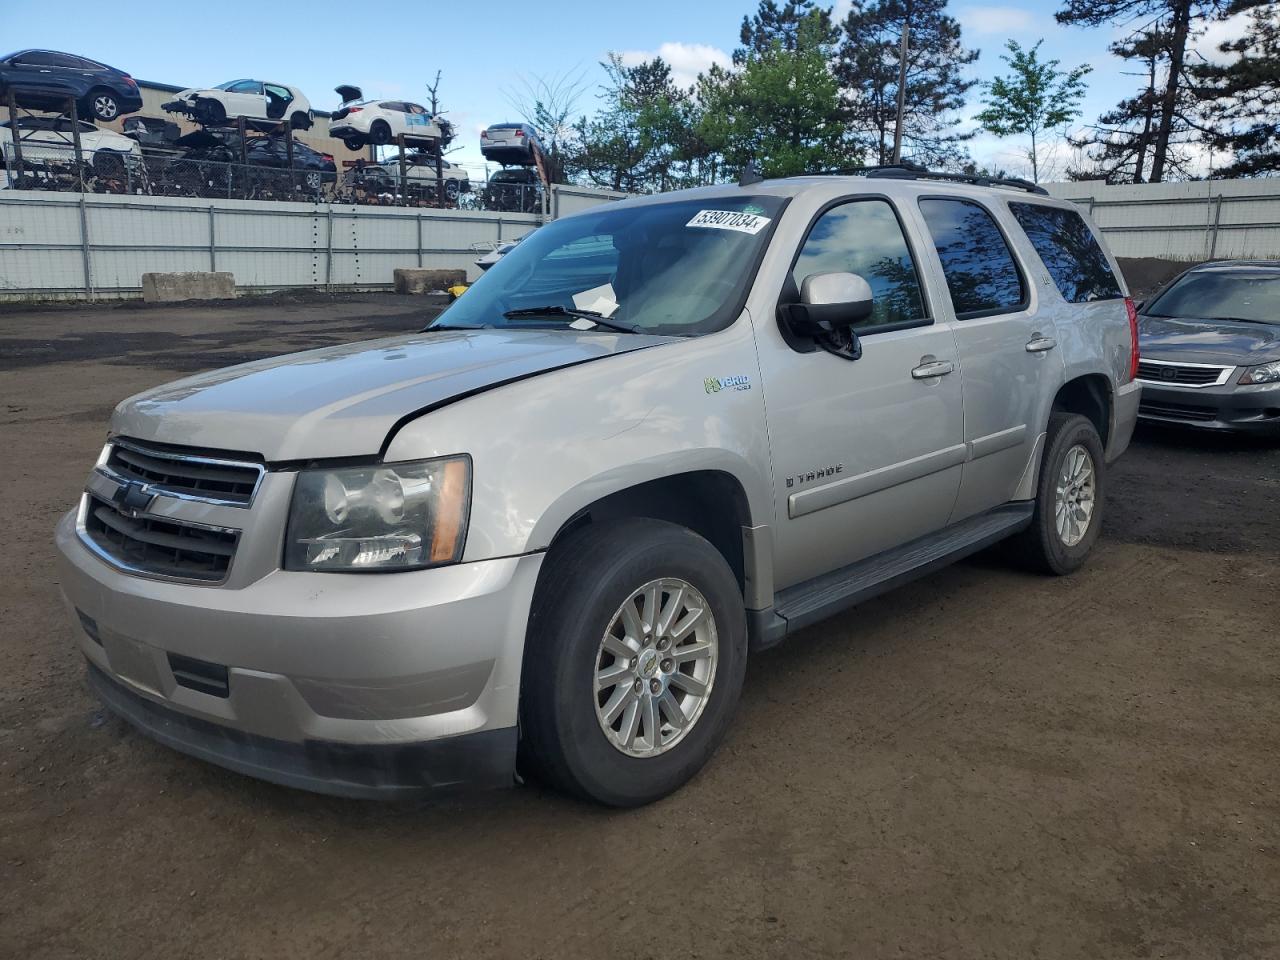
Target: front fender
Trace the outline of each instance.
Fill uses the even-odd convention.
[[[473,460],[473,497],[464,561],[520,554],[545,549],[566,520],[594,501],[640,483],[694,470],[717,470],[735,477],[746,493],[752,526],[772,523],[772,487],[763,399],[750,323],[745,315],[727,330],[695,339],[681,340],[541,374],[454,402],[403,426],[390,441],[385,456],[389,462],[468,452]]]

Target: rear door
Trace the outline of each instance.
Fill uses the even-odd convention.
[[[798,250],[781,297],[793,303],[806,276],[817,273],[852,272],[864,277],[874,291],[873,315],[856,326],[863,352],[853,362],[819,349],[810,341],[764,337],[760,353],[775,483],[775,584],[784,588],[943,528],[955,502],[965,450],[962,439],[961,386],[952,322],[935,311],[921,279],[918,253],[890,200],[880,196],[852,196],[828,205],[814,220]]]
[[[1019,263],[998,218],[1000,211],[980,200],[954,196],[921,196],[917,205],[930,237],[946,290],[941,308],[954,320],[964,392],[964,442],[968,452],[952,523],[1009,501],[1038,445],[1043,426],[1043,398],[1054,393],[1062,379],[1062,361],[1051,311],[1042,310],[1024,267]]]
[[[73,96],[70,74],[57,66],[57,54],[45,51],[30,51],[15,58],[12,62],[13,71],[12,81],[19,95],[25,90],[56,96]]]

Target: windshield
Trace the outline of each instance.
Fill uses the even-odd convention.
[[[593,312],[639,332],[675,335],[703,334],[724,328],[736,318],[761,256],[786,201],[779,197],[747,195],[688,200],[616,208],[609,206],[542,226],[501,259],[439,317],[435,326],[508,328],[565,325],[564,317],[542,315],[509,317],[503,314],[543,307]]]
[[[1204,272],[1186,274],[1146,308],[1144,314],[1157,317],[1192,319],[1239,320],[1280,325],[1280,274],[1249,274]]]

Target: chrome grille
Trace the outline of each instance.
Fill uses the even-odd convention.
[[[123,511],[111,503],[86,492],[81,510],[80,532],[83,539],[110,563],[127,571],[159,577],[221,584],[226,579],[238,542],[238,531]]]
[[[1157,384],[1197,387],[1220,385],[1226,381],[1234,367],[1208,364],[1174,363],[1143,358],[1139,362],[1137,377],[1141,380]]]
[[[120,479],[142,481],[155,493],[193,500],[244,507],[249,506],[265,471],[263,465],[249,461],[230,460],[198,451],[147,444],[132,440],[118,439],[112,442],[103,467]]]

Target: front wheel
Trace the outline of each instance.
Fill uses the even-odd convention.
[[[1105,463],[1102,443],[1094,424],[1083,416],[1056,412],[1050,417],[1031,526],[1014,540],[1014,545],[1026,565],[1041,572],[1057,575],[1071,573],[1082,565],[1100,534],[1105,490]]]
[[[737,579],[721,554],[709,542],[686,528],[655,520],[633,519],[607,524],[592,524],[553,547],[538,585],[526,648],[522,687],[522,759],[552,786],[610,806],[629,807],[651,802],[677,789],[697,773],[724,737],[741,691],[747,656],[745,616]]]

